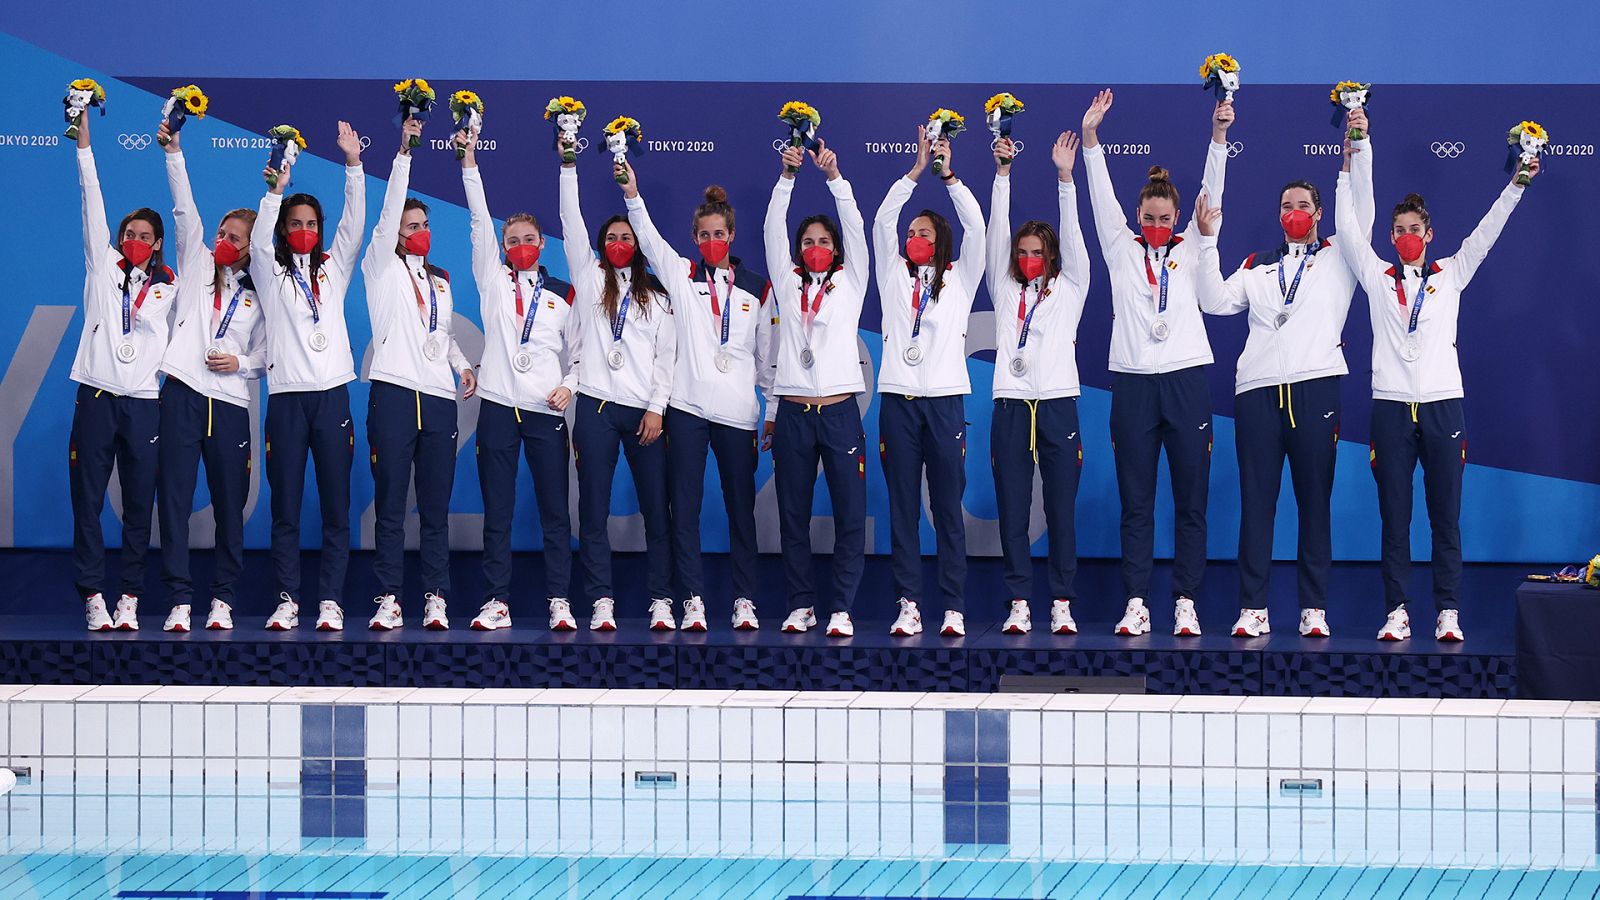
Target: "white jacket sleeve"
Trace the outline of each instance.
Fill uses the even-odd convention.
[[[1059,233],[1062,273],[1079,303],[1085,301],[1090,281],[1090,262],[1078,215],[1078,204],[1076,186],[1074,182],[1062,182],[1057,179],[1060,222]]]
[[[92,149],[83,147],[76,152],[80,183],[83,224],[83,235],[86,271],[93,274],[108,257],[107,252],[111,240],[97,168]]]
[[[1089,185],[1090,204],[1102,253],[1108,265],[1129,246],[1134,233],[1128,228],[1124,214],[1117,201],[1104,154],[1103,145],[1098,145],[1086,148],[1082,152]]]
[[[1513,182],[1507,184],[1489,211],[1466,239],[1451,260],[1454,280],[1458,287],[1464,289],[1476,272],[1501,233],[1510,215],[1522,198],[1525,189]]]
[[[474,367],[461,349],[453,335],[449,341],[447,356],[451,364],[453,371],[459,373]]]
[[[754,358],[756,381],[756,386],[771,411],[767,417],[768,422],[774,419],[776,410],[773,392],[775,382],[777,353],[775,319],[777,315],[777,306],[772,283],[769,279],[764,287],[757,313],[755,336]]]
[[[986,226],[980,206],[970,189],[961,180],[957,179],[947,187],[963,232],[957,258],[953,261],[952,271],[958,276],[960,283],[969,287],[971,292],[964,297],[963,301],[970,309],[986,268]]]
[[[275,243],[275,230],[281,207],[282,195],[267,191],[259,204],[257,217],[251,230],[250,245],[251,249],[249,270],[260,300],[264,304],[275,298],[274,283],[276,270]]]
[[[1226,166],[1228,157],[1227,145],[1208,140],[1207,151],[1201,188],[1201,192],[1207,196],[1210,204],[1214,208],[1221,207],[1225,183]],[[1200,237],[1197,224],[1191,214],[1188,226],[1183,233],[1186,240],[1196,239]],[[1220,236],[1221,223],[1219,219],[1216,236]]]
[[[576,167],[564,167],[560,169],[559,184],[559,210],[563,236],[563,245],[568,265],[571,283],[575,285],[590,283],[601,273],[587,234],[579,198],[579,188]]]
[[[1369,303],[1377,303],[1384,297],[1387,287],[1383,282],[1386,265],[1372,248],[1370,232],[1360,231],[1357,209],[1363,202],[1371,203],[1372,184],[1369,169],[1366,178],[1353,178],[1351,173],[1341,172],[1338,177],[1335,208],[1336,225],[1340,254],[1368,295]],[[1348,202],[1339,202],[1344,195],[1348,195]]]
[[[204,228],[194,200],[183,153],[165,153],[165,165],[170,191],[173,198],[174,238],[176,245],[176,257],[185,271],[186,279],[193,278],[205,268]]]
[[[354,273],[361,244],[361,236],[364,229],[366,212],[365,201],[365,177],[363,167],[359,164],[345,167],[344,204],[334,238],[329,250],[330,262],[344,273]]]
[[[1200,235],[1197,239],[1199,249],[1196,290],[1200,307],[1203,312],[1214,315],[1233,315],[1244,311],[1249,307],[1245,279],[1246,269],[1242,266],[1225,281],[1220,272],[1220,257],[1215,235],[1209,236]]]
[[[780,176],[772,192],[763,226],[763,238],[767,272],[775,277],[793,267],[791,255],[791,245],[788,233],[787,215],[794,183],[793,179]]]
[[[876,255],[876,272],[880,297],[884,294],[887,286],[904,273],[906,262],[900,250],[899,219],[904,206],[911,196],[916,186],[916,182],[907,177],[903,176],[891,184],[875,216],[873,227],[873,249]]]
[[[501,276],[499,243],[496,236],[494,223],[488,207],[479,167],[462,168],[463,185],[469,210],[473,273],[481,299],[487,296],[486,286]]]
[[[992,184],[990,216],[986,233],[987,252],[988,256],[986,270],[987,286],[991,299],[999,297],[1008,280],[1011,262],[1012,231],[1010,223],[1010,174],[997,174]]]
[[[396,248],[399,241],[398,235],[409,182],[411,156],[404,154],[397,154],[392,167],[379,216],[372,233],[362,265],[369,278],[378,272],[391,261],[398,263]],[[341,220],[341,230],[345,221],[346,217]],[[369,298],[369,304],[375,298]]]
[[[582,308],[588,304],[575,301],[569,308],[562,330],[563,344],[568,356],[568,365],[560,386],[574,393],[578,391],[582,346]]]
[[[870,255],[866,237],[864,220],[850,183],[842,177],[825,182],[828,188],[834,196],[844,248],[845,259],[843,273],[855,289],[853,293],[858,297],[854,315],[858,318],[866,292],[870,285]]]
[[[245,351],[237,356],[240,368],[236,374],[241,378],[252,379],[265,375],[268,363],[268,357],[265,325],[262,317],[258,315],[253,319],[251,331],[247,338]]]
[[[654,225],[641,194],[624,200],[628,218],[641,248],[653,270],[671,295],[677,297],[687,297],[686,291],[694,291],[689,276],[691,261],[678,255]]]
[[[677,349],[676,328],[675,321],[660,322],[655,334],[652,386],[648,410],[658,414],[664,413],[672,392]],[[653,304],[656,308],[653,315],[665,314],[670,317],[673,313],[669,305]]]

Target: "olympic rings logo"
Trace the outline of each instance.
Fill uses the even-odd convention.
[[[575,153],[582,153],[590,146],[590,142],[588,138],[584,137],[578,137],[575,142],[573,148]]]
[[[1244,144],[1240,141],[1231,141],[1226,144],[1227,150],[1227,154],[1230,159],[1237,157],[1244,152]]]
[[[1016,154],[1021,154],[1025,148],[1025,143],[1018,139],[1012,139],[1013,148]],[[990,148],[993,152],[999,145],[1000,138],[997,137],[991,140]]]
[[[372,139],[366,135],[362,135],[359,140],[359,144],[363,151],[369,148]]]
[[[133,134],[123,133],[118,135],[118,142],[124,149],[134,151],[142,150],[148,147],[152,141],[152,136],[146,133]]]
[[[1430,144],[1430,151],[1437,157],[1444,159],[1453,159],[1462,156],[1465,151],[1465,144],[1461,141],[1435,141]]]

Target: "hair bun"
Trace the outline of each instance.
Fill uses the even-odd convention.
[[[726,203],[728,195],[725,189],[719,185],[710,185],[705,190],[704,195],[706,203]]]
[[[1150,182],[1170,182],[1170,174],[1165,168],[1158,166],[1153,166],[1149,169],[1148,178]]]
[[[1426,208],[1426,204],[1422,195],[1418,193],[1413,192],[1406,194],[1400,204],[1404,206],[1414,205],[1420,208]]]

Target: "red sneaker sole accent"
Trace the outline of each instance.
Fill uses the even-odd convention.
[[[1028,632],[1019,626],[1003,627],[1003,633],[1010,635],[1022,635]]]
[[[616,630],[616,626],[613,624],[604,624],[599,627],[591,630],[603,632],[611,632]]]
[[[182,626],[178,626],[168,630],[172,633],[190,633],[190,628]]]
[[[944,637],[962,637],[965,635],[953,629],[941,629],[940,635]]]
[[[707,630],[707,625],[703,624],[696,624],[694,625],[684,626],[682,630],[686,632],[701,633],[705,633]]]
[[[428,622],[424,624],[424,628],[428,630],[443,631],[449,630],[449,625],[435,622]]]
[[[839,638],[852,637],[853,635],[844,633],[844,632],[830,629],[827,633],[827,637],[834,637]]]
[[[1320,629],[1312,629],[1303,635],[1305,637],[1310,637],[1325,638],[1330,636],[1329,632],[1324,631]]]
[[[782,633],[793,634],[805,633],[807,629],[790,626],[783,626],[780,630]]]
[[[738,631],[751,631],[758,630],[758,626],[754,624],[741,623],[734,625],[734,629]]]
[[[1388,632],[1385,632],[1379,635],[1378,640],[1383,641],[1391,641],[1396,642],[1408,639]]]
[[[343,631],[342,626],[334,626],[320,623],[315,626],[315,630],[323,632],[334,632]]]
[[[231,626],[226,626],[219,624],[213,624],[209,623],[205,626],[207,630],[231,630]]]
[[[1064,628],[1052,628],[1052,634],[1061,635],[1072,635],[1077,633],[1076,629]]]
[[[1187,628],[1179,629],[1175,634],[1175,636],[1183,636],[1187,637],[1200,636],[1200,632],[1191,630]]]
[[[676,630],[673,626],[660,623],[654,623],[650,626],[650,630],[657,632],[667,632]]]
[[[369,623],[369,630],[376,631],[383,631],[385,632],[395,630],[389,626]]]
[[[576,623],[560,623],[553,626],[552,625],[550,630],[554,632],[571,632],[576,631]]]

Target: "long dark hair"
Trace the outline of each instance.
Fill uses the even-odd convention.
[[[318,225],[316,242],[309,254],[309,282],[314,287],[318,282],[324,248],[324,233],[326,222],[321,204],[315,196],[305,193],[297,193],[285,198],[280,207],[279,216],[274,228],[274,258],[287,274],[293,267],[293,251],[286,241],[288,211],[295,206],[306,205],[313,209]]]
[[[942,291],[944,275],[948,269],[953,255],[953,231],[947,220],[941,215],[931,210],[923,209],[914,218],[926,217],[933,223],[935,234],[935,249],[931,264],[933,268],[933,281],[930,302],[936,304]],[[914,274],[916,266],[908,261],[908,266]]]
[[[825,276],[830,279],[832,274],[842,268],[844,261],[844,252],[841,233],[837,223],[827,214],[815,214],[802,220],[797,227],[794,240],[791,246],[791,259],[795,267],[802,272],[806,271],[803,262],[801,244],[804,234],[814,224],[820,224],[828,234],[833,245],[834,257],[833,263]]]
[[[613,224],[621,223],[631,225],[626,215],[613,215],[600,225],[595,244],[601,249],[599,262],[604,275],[603,304],[609,318],[615,319],[621,298],[621,288],[613,267],[604,253],[605,235]],[[644,252],[637,244],[637,236],[635,232],[635,250],[629,268],[634,302],[638,304],[643,315],[648,318],[653,293]]]
[[[137,220],[147,222],[151,226],[154,239],[153,244],[163,243],[164,231],[163,221],[159,213],[149,208],[139,208],[125,215],[119,224],[115,237],[120,252],[122,237],[130,223]],[[153,276],[164,268],[163,250],[158,247],[152,251],[147,271]],[[123,290],[127,290],[133,266],[129,264],[124,271]]]
[[[1012,279],[1025,285],[1028,279],[1023,276],[1018,260],[1021,239],[1030,236],[1039,238],[1043,244],[1046,280],[1052,279],[1061,273],[1059,239],[1053,226],[1042,220],[1028,220],[1017,229],[1012,241],[1009,274]]]

